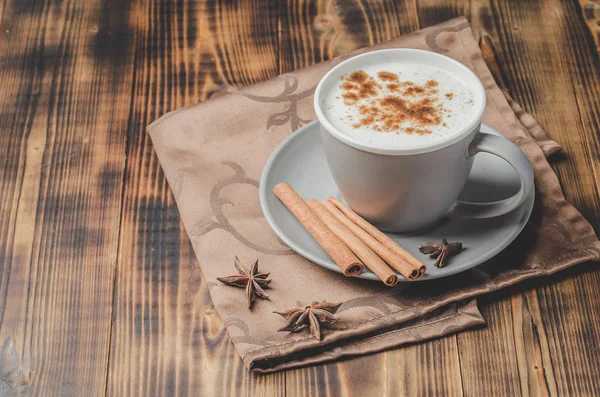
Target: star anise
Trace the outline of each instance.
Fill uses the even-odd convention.
[[[437,258],[434,264],[436,267],[441,268],[446,264],[448,257],[455,255],[461,251],[462,251],[463,247],[461,242],[448,243],[446,239],[443,239],[441,244],[434,242],[429,242],[424,245],[419,245],[419,251],[424,254],[429,256],[431,258]]]
[[[293,308],[282,312],[274,312],[288,320],[287,324],[277,331],[297,332],[309,326],[312,334],[316,339],[321,340],[321,327],[330,325],[336,322],[340,318],[334,315],[342,304],[337,304],[324,301],[322,302],[314,302],[309,306],[302,307],[302,305],[298,304],[300,307]]]
[[[235,258],[234,264],[239,273],[240,274],[227,277],[217,277],[218,280],[228,285],[247,289],[246,290],[246,297],[248,308],[251,308],[256,296],[267,300],[269,297],[262,288],[267,288],[271,280],[268,279],[269,273],[258,273],[258,260],[255,261],[250,270],[249,270],[242,264],[237,256]]]

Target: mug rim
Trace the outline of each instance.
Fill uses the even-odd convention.
[[[377,154],[392,155],[406,155],[427,153],[439,150],[454,144],[469,136],[477,126],[481,123],[486,107],[486,91],[480,79],[473,71],[462,63],[450,57],[431,51],[418,49],[402,48],[388,49],[376,50],[357,55],[341,62],[329,70],[320,80],[315,90],[313,102],[317,118],[322,127],[331,135],[338,140],[350,146],[363,151]],[[320,93],[323,86],[341,67],[366,56],[373,56],[374,53],[419,53],[437,57],[458,67],[473,77],[477,86],[474,90],[478,100],[479,107],[475,111],[475,115],[469,123],[462,127],[459,133],[453,134],[446,138],[432,144],[426,144],[415,146],[408,148],[385,148],[369,145],[354,139],[338,130],[324,115],[319,102]],[[444,69],[442,64],[439,68]]]

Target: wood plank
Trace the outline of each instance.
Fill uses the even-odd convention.
[[[336,2],[322,1],[289,0],[280,2],[280,67],[282,73],[293,71],[349,52],[356,49],[388,40],[419,29],[415,2],[410,0],[395,1],[391,0],[360,0],[356,1],[344,0]]]
[[[512,323],[510,315],[511,309],[509,300],[505,299],[480,305],[480,310],[487,323],[485,328],[462,332],[458,334],[458,341],[460,361],[465,396],[518,396],[522,395],[520,384],[519,374],[515,348]]]
[[[597,378],[600,370],[600,324],[600,292],[597,287],[600,283],[600,268],[594,266],[580,276],[567,279],[562,293],[575,294],[567,303],[573,304],[566,310],[561,310],[558,315],[563,317],[566,323],[572,325],[566,329],[559,328],[556,323],[547,318],[552,334],[557,336],[552,340],[553,356],[557,361],[559,357],[565,358],[571,369],[567,374],[568,380],[563,386],[562,391],[569,390],[573,393],[596,395],[600,395],[600,383],[586,381]],[[600,160],[597,155],[600,151],[600,64],[598,54],[600,4],[596,4],[595,49],[579,17],[578,7],[575,2],[560,5],[564,7],[563,18],[559,19],[561,29],[566,33],[566,40],[559,43],[564,46],[566,55],[574,58],[568,60],[568,70],[574,90],[584,135],[584,147],[582,151],[593,171],[593,180],[588,181],[596,186],[596,196],[593,206],[600,201]],[[545,306],[550,302],[555,303],[556,293],[550,288],[544,288],[542,292]],[[600,230],[600,210],[596,207],[595,218],[590,218],[597,234]],[[588,362],[582,361],[582,357],[590,358]],[[565,302],[557,302],[562,309]],[[569,131],[564,130],[565,136],[569,136]],[[572,316],[577,317],[571,323]]]
[[[560,393],[564,395],[600,395],[600,384],[589,380],[598,378],[600,370],[600,305],[600,270],[597,265],[579,275],[574,271],[574,277],[562,276],[555,277],[560,284],[547,286],[538,291],[541,303],[541,311],[548,333],[553,336],[550,341],[552,364],[559,369],[568,368],[566,372],[561,372]],[[557,44],[563,52],[559,56],[573,57],[566,60],[566,72],[570,78],[570,83],[574,90],[580,123],[576,132],[581,136],[582,146],[570,156],[568,160],[584,157],[587,161],[586,166],[590,169],[590,175],[581,182],[594,185],[596,189],[594,197],[587,197],[584,203],[580,204],[582,209],[593,206],[593,210],[586,209],[584,213],[591,222],[596,231],[600,230],[600,220],[598,204],[600,200],[600,160],[597,155],[600,151],[600,70],[597,51],[594,47],[579,16],[577,4],[573,2],[565,4],[555,1],[554,7],[561,7],[556,23],[562,34]],[[567,198],[573,197],[572,186],[568,178],[560,178]],[[572,128],[558,131],[563,140],[570,140],[573,133]]]
[[[519,370],[521,389],[523,395],[534,396],[557,396],[556,382],[550,357],[550,352],[547,333],[543,323],[540,311],[541,307],[535,290],[530,290],[525,293],[511,297],[511,304],[516,356]]]
[[[419,19],[419,24],[420,28],[423,28],[444,22],[455,17],[464,16],[468,19],[470,18],[471,8],[470,2],[460,1],[462,0],[417,0],[417,7]]]
[[[577,207],[597,230],[599,225],[598,162],[598,65],[593,46],[578,15],[578,8],[575,2],[552,1],[516,5],[506,1],[490,2],[476,1],[473,25],[491,34],[499,52],[497,56],[508,87],[515,99],[537,118],[555,140],[563,145],[565,152],[553,166],[558,175],[567,199]],[[588,380],[598,376],[599,355],[588,356],[599,349],[598,336],[598,305],[600,293],[597,289],[599,274],[597,267],[581,275],[575,270],[544,280],[544,287],[511,298],[514,336],[522,393],[526,395],[595,395],[600,391]]]
[[[388,387],[387,395],[392,396],[463,396],[462,375],[460,369],[460,362],[456,335],[447,337],[416,345],[410,346],[384,353],[387,363],[386,379]]]
[[[109,367],[108,394],[117,396],[138,395],[240,395],[284,395],[285,374],[258,376],[246,371],[229,338],[223,323],[215,311],[200,269],[182,225],[175,203],[145,129],[147,125],[166,112],[204,99],[231,86],[245,85],[278,75],[277,48],[277,8],[273,2],[259,1],[239,3],[191,0],[177,3],[167,0],[141,2],[136,14],[137,39],[133,110],[129,131],[122,225],[116,285],[116,301],[113,320],[113,334]]]
[[[508,87],[515,98],[524,108],[532,114],[565,149],[566,161],[557,161],[553,166],[561,181],[568,200],[576,206],[596,229],[600,224],[600,203],[598,197],[598,174],[589,154],[588,141],[595,139],[595,130],[584,124],[577,106],[578,102],[572,77],[577,71],[579,59],[586,59],[586,55],[574,53],[570,48],[569,31],[577,26],[575,22],[567,27],[560,21],[568,10],[562,4],[553,0],[548,0],[542,3],[534,3],[524,6],[511,5],[507,2],[492,2],[488,15],[494,14],[498,19],[495,29],[497,36],[492,36],[499,52],[498,60],[504,71]],[[582,72],[588,77],[598,72],[588,68]],[[594,86],[585,86],[589,89],[596,90]],[[573,60],[566,58],[577,55]]]
[[[573,158],[583,155],[587,160],[586,166],[589,170],[589,177],[583,182],[590,182],[595,188],[593,197],[589,197],[586,201],[580,204],[581,208],[586,208],[585,216],[591,222],[596,231],[600,230],[600,209],[598,205],[600,201],[600,160],[597,155],[600,150],[600,66],[599,55],[596,51],[579,17],[577,4],[573,2],[566,4],[556,3],[563,7],[559,16],[556,21],[561,33],[556,45],[561,49],[560,55],[573,57],[565,60],[565,72],[568,76],[578,110],[579,122],[576,129],[581,139],[581,147],[573,153]],[[566,128],[561,128],[556,134],[569,142],[572,138],[573,132]],[[569,198],[571,194],[564,184],[565,188],[565,195]],[[588,210],[586,206],[593,206],[593,210]],[[570,183],[569,179],[565,179],[565,183]],[[597,10],[600,14],[600,4]]]
[[[598,289],[598,267],[596,266],[583,275],[573,275],[563,280],[556,280],[557,283],[546,286],[538,290],[541,318],[547,331],[551,362],[556,378],[558,393],[564,395],[595,396],[600,394],[600,385],[595,380],[598,372],[600,344],[600,334],[598,324],[598,308],[600,304]]]
[[[286,396],[312,396],[316,397],[341,395],[345,396],[386,395],[385,390],[382,386],[387,381],[386,360],[384,354],[378,354],[322,365],[316,365],[304,368],[286,371]]]
[[[373,395],[386,396],[426,396],[430,395],[463,396],[457,346],[455,337],[448,337],[417,345],[409,346],[398,350],[365,356],[324,365],[319,365],[288,371],[286,375],[286,395],[293,396],[369,396]]]
[[[506,297],[511,292],[504,292],[480,299],[480,308],[488,326],[479,330],[463,332],[458,335],[460,360],[465,395],[490,395],[557,396],[557,389],[547,334],[540,312],[540,306],[534,288],[524,293],[519,293]],[[517,286],[512,292],[519,290]]]
[[[596,45],[596,51],[600,54],[600,3],[596,0],[579,0],[580,5],[581,9],[581,13],[586,23],[590,33]]]
[[[1,272],[0,297],[0,341],[2,345],[0,359],[0,392],[40,395],[102,395],[105,387],[109,345],[114,273],[117,246],[126,137],[118,132],[126,130],[130,103],[131,47],[134,39],[127,28],[127,7],[109,8],[100,1],[74,2],[44,2],[12,0],[3,3],[1,45],[3,52],[0,70],[0,110],[3,122],[1,130],[0,205],[0,263]]]

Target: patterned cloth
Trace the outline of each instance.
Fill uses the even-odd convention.
[[[340,58],[289,74],[167,114],[147,127],[174,195],[184,224],[203,272],[216,309],[224,321],[233,342],[247,367],[254,371],[269,372],[379,351],[444,335],[484,323],[473,297],[500,289],[531,277],[547,275],[584,261],[600,259],[600,244],[590,224],[565,200],[556,176],[545,157],[560,149],[530,115],[505,97],[492,78],[466,20],[459,18],[380,45],[358,51],[351,55],[377,49],[403,47],[426,49],[445,54],[465,64],[479,76],[487,91],[488,104],[484,121],[502,132],[525,152],[535,169],[536,203],[530,221],[518,239],[504,252],[485,264],[456,276],[424,283],[402,284],[390,289],[381,283],[345,277],[316,265],[294,253],[277,239],[262,215],[258,199],[258,180],[269,155],[288,135],[314,118],[312,95],[319,80]],[[291,334],[276,331],[286,321],[272,312],[317,301],[344,302],[338,312],[341,319],[318,341],[307,331]],[[271,272],[270,300],[258,300],[251,311],[246,308],[243,291],[219,283],[215,278],[232,274],[235,254],[248,265],[258,258],[261,272]]]

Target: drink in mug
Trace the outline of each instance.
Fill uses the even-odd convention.
[[[371,52],[346,60],[329,71],[318,85],[315,95],[315,106],[328,163],[342,196],[352,208],[383,230],[402,232],[419,230],[436,222],[451,210],[461,214],[476,217],[496,216],[512,211],[523,201],[533,185],[533,177],[526,156],[507,139],[478,132],[486,103],[485,91],[480,81],[467,67],[445,56],[423,50],[397,49]],[[480,151],[490,152],[506,159],[517,171],[521,179],[521,189],[515,196],[503,201],[491,203],[464,203],[457,200],[467,180],[475,154]]]
[[[356,140],[375,147],[388,148],[409,148],[424,144],[440,141],[460,131],[461,127],[476,117],[476,104],[473,92],[460,80],[450,73],[436,67],[410,62],[397,61],[379,65],[369,65],[345,75],[340,76],[339,83],[330,90],[323,100],[325,117],[342,133]]]

